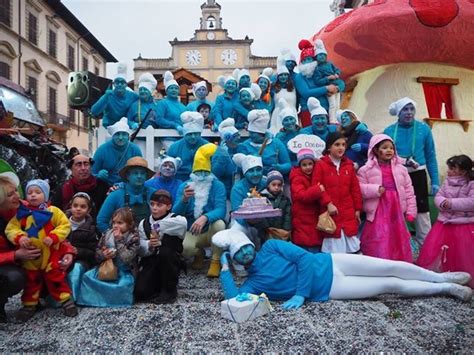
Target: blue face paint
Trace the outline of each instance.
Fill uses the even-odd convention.
[[[195,93],[196,97],[200,100],[204,100],[208,94],[208,91],[206,87],[204,86],[202,86],[198,88]]]
[[[244,176],[248,182],[252,185],[258,185],[262,179],[263,175],[263,168],[259,166],[248,169],[245,173]]]
[[[262,91],[262,93],[265,93],[267,90],[270,84],[268,80],[264,78],[259,78],[258,83]]]
[[[114,134],[112,138],[114,144],[119,147],[125,146],[128,143],[129,139],[129,134],[126,132],[118,132]]]
[[[287,73],[283,73],[278,75],[278,82],[283,85],[287,83],[289,78],[289,74]]]
[[[239,96],[239,100],[242,104],[247,106],[251,104],[252,100],[251,94],[246,90],[244,90],[240,92]]]
[[[266,134],[257,132],[249,131],[249,137],[251,141],[252,142],[256,144],[262,144],[265,138],[265,135]]]
[[[283,118],[282,123],[283,127],[288,131],[295,131],[296,129],[296,118],[291,116],[287,116]]]
[[[255,248],[252,244],[248,244],[243,246],[234,254],[233,260],[242,265],[248,265],[252,263],[255,258],[256,254]]]
[[[290,72],[294,72],[293,71],[297,64],[295,61],[291,60],[286,60],[285,63],[285,65]]]
[[[316,59],[319,64],[321,64],[326,63],[327,59],[327,54],[323,53],[320,53],[316,55]]]
[[[166,94],[168,98],[173,99],[177,99],[179,95],[179,87],[176,85],[170,85],[166,90]]]
[[[184,136],[186,143],[192,146],[196,145],[198,142],[201,135],[199,132],[192,132],[194,133],[189,133]]]
[[[143,87],[142,87],[140,88],[139,89],[139,98],[142,102],[146,102],[150,101],[151,97],[151,93],[150,92],[147,88]]]
[[[114,91],[117,95],[121,96],[125,95],[126,90],[127,86],[127,82],[122,78],[116,78],[113,83],[114,85]]]
[[[348,112],[343,112],[341,116],[341,123],[342,127],[346,127],[350,125],[352,122],[352,118]]]
[[[325,115],[313,115],[311,119],[313,128],[317,131],[322,131],[326,129],[327,128],[328,120],[327,116]]]
[[[127,174],[127,180],[131,186],[135,187],[139,187],[144,186],[144,184],[147,179],[147,174],[145,169],[138,167],[131,167]]]
[[[305,58],[300,62],[303,64],[311,63],[314,62],[314,58],[310,56],[309,56]]]
[[[237,132],[236,132],[227,140],[226,141],[227,146],[228,146],[232,148],[238,147],[237,146],[240,142],[240,134]]]
[[[411,125],[413,121],[415,118],[416,111],[415,107],[411,102],[403,107],[398,116],[400,120],[398,120],[401,125]]]
[[[240,78],[239,82],[239,86],[240,88],[249,87],[251,86],[251,80],[250,76],[246,75],[244,75]]]
[[[196,174],[197,180],[198,181],[204,181],[210,174],[210,172],[202,170],[199,170],[194,172],[195,176]]]
[[[225,83],[224,87],[225,91],[229,94],[233,94],[236,91],[237,87],[237,82],[234,80],[229,80]]]

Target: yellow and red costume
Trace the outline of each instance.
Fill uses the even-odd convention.
[[[27,280],[25,288],[22,296],[22,301],[25,306],[33,306],[37,305],[42,287],[44,282],[46,285],[49,293],[56,302],[64,302],[71,298],[71,291],[65,279],[66,273],[60,269],[60,264],[59,262],[64,254],[63,246],[63,242],[69,234],[71,229],[70,222],[64,213],[58,208],[54,206],[49,206],[43,209],[39,209],[31,206],[20,205],[15,217],[11,219],[6,228],[5,233],[7,237],[15,246],[19,247],[19,242],[22,237],[28,237],[33,246],[41,250],[41,256],[33,260],[26,260],[22,261],[22,265],[26,272]],[[54,243],[49,247],[43,242],[46,237],[50,237]]]

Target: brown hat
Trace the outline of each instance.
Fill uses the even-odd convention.
[[[126,164],[119,172],[120,177],[125,180],[129,169],[135,167],[139,167],[144,168],[147,174],[147,179],[151,178],[155,174],[154,171],[150,170],[148,167],[147,161],[143,158],[138,156],[136,156],[129,159]]]

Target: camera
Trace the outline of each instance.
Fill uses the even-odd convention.
[[[410,167],[416,170],[417,169],[419,168],[420,164],[413,159],[413,157],[408,157],[405,162],[405,166]]]

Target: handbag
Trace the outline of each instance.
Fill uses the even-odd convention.
[[[337,229],[336,224],[330,215],[328,211],[321,213],[318,219],[317,228],[319,230],[328,234],[333,234],[336,230]]]
[[[108,259],[104,261],[99,265],[97,276],[98,279],[104,281],[116,281],[118,278],[118,270],[112,259]]]

